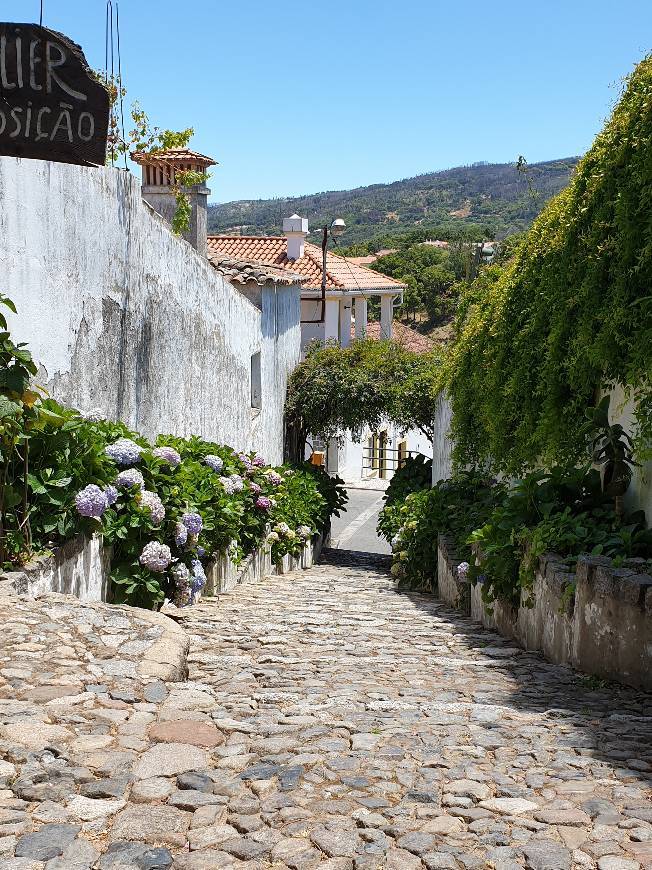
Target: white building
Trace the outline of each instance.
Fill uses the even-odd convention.
[[[283,235],[271,237],[232,235],[208,235],[208,255],[253,261],[288,270],[302,277],[301,302],[301,336],[302,352],[312,340],[336,340],[345,348],[354,339],[363,337],[406,340],[406,333],[421,343],[421,353],[429,340],[393,320],[394,307],[401,302],[405,285],[395,280],[329,251],[326,257],[326,288],[324,298],[321,292],[323,257],[321,246],[308,242],[308,220],[295,214],[283,221]],[[432,448],[427,438],[420,432],[400,433],[389,423],[377,432],[364,432],[361,442],[355,442],[350,435],[332,441],[325,450],[327,471],[340,474],[350,485],[371,478],[388,479],[408,453],[417,452],[432,456]],[[368,322],[368,304],[370,297],[380,300],[380,321]]]

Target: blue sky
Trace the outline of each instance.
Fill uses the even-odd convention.
[[[620,81],[650,49],[652,6],[650,0],[553,0],[535,3],[524,0],[445,2],[438,0],[334,0],[329,3],[268,0],[120,0],[123,76],[129,100],[137,98],[155,124],[176,129],[195,127],[192,146],[220,161],[210,181],[214,201],[300,194],[384,182],[480,160],[510,162],[522,154],[531,162],[583,153],[600,128],[618,94]],[[44,0],[44,25],[62,31],[81,44],[92,67],[104,67],[105,0]],[[38,21],[40,0],[2,0],[2,18],[15,21]]]

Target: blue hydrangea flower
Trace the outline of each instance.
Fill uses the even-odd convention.
[[[204,569],[201,562],[198,560],[191,560],[192,574],[192,583],[191,587],[192,593],[192,601],[194,602],[198,596],[198,593],[205,587],[207,580]]]
[[[181,462],[181,457],[179,453],[171,447],[167,446],[163,446],[152,449],[152,455],[173,467],[177,467]]]
[[[138,469],[133,468],[122,471],[118,474],[115,481],[115,485],[120,488],[128,488],[137,487],[141,489],[144,487],[144,479],[142,474]]]
[[[116,464],[124,466],[132,465],[139,461],[143,449],[132,440],[127,438],[122,438],[105,448],[105,452]]]
[[[219,480],[223,487],[226,493],[230,495],[234,494],[236,491],[231,478],[224,476],[220,476]]]
[[[166,570],[172,559],[172,555],[169,547],[157,541],[150,541],[143,549],[139,558],[141,564],[153,572],[158,573],[162,573]]]
[[[208,455],[203,458],[205,463],[213,470],[217,472],[222,471],[224,465],[223,461],[220,456],[214,455]]]
[[[104,489],[104,493],[106,497],[108,506],[112,506],[118,500],[119,493],[116,487],[112,485],[107,485]]]
[[[175,525],[174,537],[176,546],[181,548],[187,542],[188,536],[188,530],[185,525],[181,522],[177,522]]]
[[[182,515],[181,521],[190,534],[197,535],[200,533],[203,527],[203,522],[201,516],[195,512],[187,512]]]
[[[98,486],[94,484],[90,484],[76,494],[75,498],[75,502],[78,513],[82,516],[94,518],[100,518],[108,506],[107,494]]]

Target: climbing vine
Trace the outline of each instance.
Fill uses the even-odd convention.
[[[98,71],[94,76],[107,87],[111,109],[108,134],[107,165],[114,165],[117,157],[135,152],[155,154],[176,148],[185,148],[194,134],[193,128],[176,131],[152,126],[148,116],[138,102],[133,102],[130,113],[133,126],[126,137],[121,129],[116,108],[126,95],[126,90],[117,76],[108,76]],[[208,182],[209,174],[190,170],[184,170],[175,172],[175,181],[171,189],[177,205],[172,221],[172,229],[175,234],[179,235],[190,230],[191,204],[187,192],[188,188]]]
[[[548,465],[587,456],[583,424],[585,408],[595,405],[599,390],[620,383],[637,405],[636,447],[639,456],[649,455],[652,442],[652,96],[652,58],[645,58],[626,81],[613,115],[578,166],[570,185],[548,204],[517,247],[509,264],[487,268],[463,293],[457,315],[457,341],[446,362],[443,383],[451,397],[457,461],[463,463],[491,458],[504,470],[515,472],[542,461]]]

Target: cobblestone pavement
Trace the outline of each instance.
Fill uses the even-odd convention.
[[[427,596],[397,594],[385,572],[385,560],[327,550],[326,563],[308,571],[239,587],[231,594],[189,610],[183,624],[190,637],[188,683],[161,682],[138,673],[144,646],[160,640],[153,626],[108,607],[87,608],[35,602],[5,612],[0,691],[0,863],[1,870],[166,870],[289,868],[331,870],[477,868],[552,870],[574,867],[625,870],[652,866],[652,712],[649,695],[601,685],[522,651]]]

